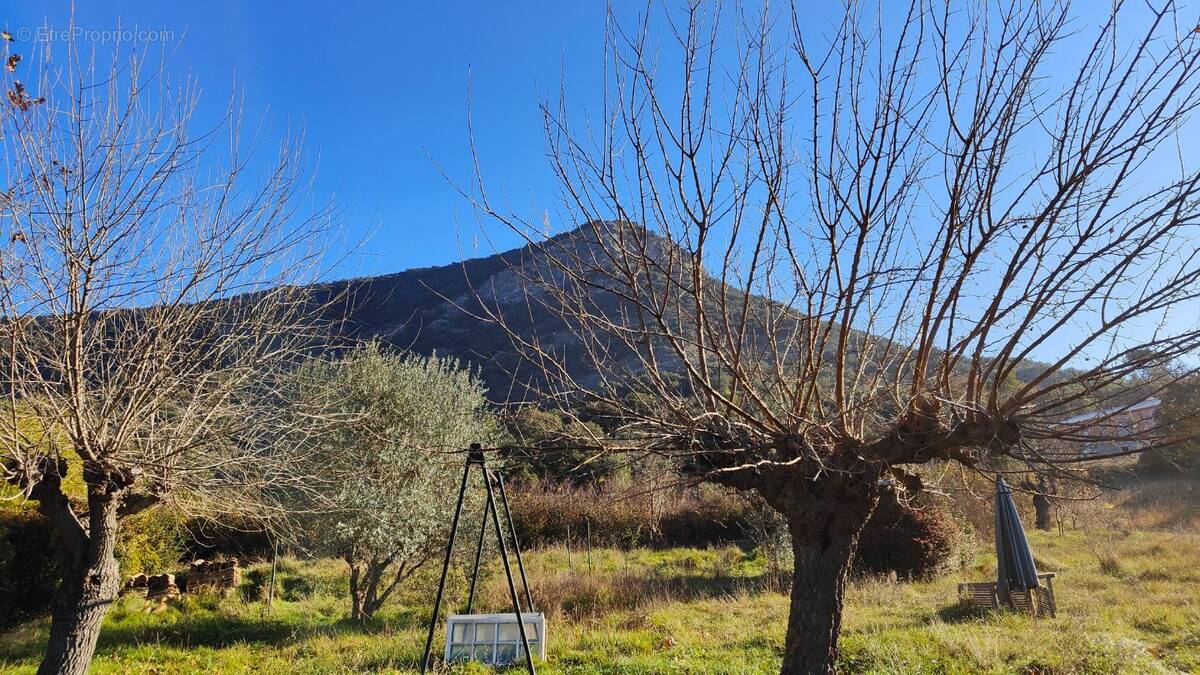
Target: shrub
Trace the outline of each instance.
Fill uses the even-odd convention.
[[[569,482],[579,485],[601,483],[611,478],[621,464],[613,454],[597,455],[591,450],[572,448],[572,439],[603,436],[604,431],[598,424],[564,417],[557,413],[526,406],[505,420],[503,429],[514,440],[514,446],[503,453],[510,470],[509,474],[514,482],[534,482],[540,479],[558,482]]]
[[[626,545],[650,539],[653,526],[650,508],[646,501],[620,499],[603,489],[592,487],[578,487],[545,481],[513,490],[510,496],[513,519],[523,546],[534,547],[567,541],[568,537],[578,545],[582,545],[589,531],[593,546]]]
[[[946,574],[973,562],[976,553],[974,531],[969,523],[955,518],[941,504],[923,499],[912,505],[902,504],[889,494],[882,499],[861,533],[852,571],[855,575],[885,575],[893,573],[904,579],[929,579]],[[750,503],[755,515],[747,532],[766,557],[769,573],[783,575],[792,570],[790,539],[784,519],[758,498],[751,498]]]
[[[974,557],[973,532],[964,529],[970,526],[959,522],[941,505],[929,500],[919,500],[914,505],[903,504],[891,496],[884,496],[864,528],[854,563],[854,570],[861,574],[883,574],[894,573],[903,579],[929,579],[946,574],[967,564]]]
[[[0,628],[11,626],[48,610],[59,581],[60,570],[54,553],[57,548],[52,528],[45,518],[29,508],[0,509]],[[152,510],[129,518],[124,522],[119,536],[116,553],[123,579],[139,573],[162,573],[175,566],[183,549],[184,529],[181,523],[169,512]]]
[[[709,485],[705,485],[681,495],[674,495],[658,521],[658,535],[655,544],[661,546],[683,546],[706,547],[734,542],[746,539],[746,525],[749,515],[744,499],[740,498],[736,493]]]
[[[244,570],[241,576],[241,582],[237,591],[245,602],[257,602],[266,599],[271,573],[269,566],[255,566]]]
[[[748,515],[746,522],[746,533],[767,562],[767,571],[771,578],[782,583],[793,569],[793,555],[791,549],[791,539],[786,520],[760,497],[756,495],[746,496]]]
[[[184,543],[186,555],[190,559],[211,559],[235,557],[242,561],[259,560],[269,560],[273,553],[274,544],[268,535],[259,524],[234,518],[227,518],[221,521],[209,519],[194,518],[187,521],[185,529],[189,535]]]
[[[172,513],[163,509],[152,509],[128,518],[123,521],[116,552],[122,578],[126,579],[140,573],[157,574],[168,571],[178,563],[183,553],[186,532],[183,523]]]
[[[574,546],[584,546],[589,529],[593,546],[652,546],[657,547],[680,546],[705,547],[745,539],[746,504],[733,493],[713,486],[665,492],[661,494],[609,487],[583,487],[544,481],[514,488],[510,495],[514,520],[523,546],[533,547],[566,542],[569,536]]]
[[[1168,449],[1154,449],[1139,454],[1134,470],[1139,475],[1150,478],[1200,477],[1200,462],[1195,457],[1197,451],[1193,449],[1192,444],[1182,444]]]
[[[33,511],[21,509],[17,510],[0,510],[0,629],[5,629],[43,612],[48,608],[58,584],[59,570],[53,553],[55,549],[52,532],[46,519]]]
[[[542,482],[513,489],[511,498],[514,520],[523,546],[536,547],[567,542],[569,532],[572,546],[583,547],[589,526],[592,546],[704,547],[749,540],[762,551],[772,577],[785,575],[791,571],[792,554],[785,520],[756,496],[744,496],[712,486],[670,491],[663,496],[629,490],[633,498],[615,488],[592,488]],[[884,497],[862,534],[854,570],[861,574],[885,574],[893,572],[901,578],[931,578],[975,561],[974,528],[967,522],[955,518],[939,503],[921,499],[915,506],[900,505],[894,497]]]

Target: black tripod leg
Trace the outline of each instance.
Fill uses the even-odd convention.
[[[487,497],[490,507],[495,533],[498,539],[499,548],[506,575],[508,585],[513,603],[513,607],[527,663],[529,674],[535,675],[535,669],[527,636],[525,630],[517,593],[506,549],[505,540],[499,519],[489,473],[485,468],[485,484],[487,491]]]
[[[441,577],[431,618],[421,665],[421,674],[426,673],[429,666],[434,635],[438,619],[453,549],[466,490],[471,466],[471,462],[469,458],[465,466],[459,494],[452,520],[450,535],[446,550]]]
[[[534,611],[534,606],[527,579],[524,566],[520,547],[511,511],[507,497],[502,475],[496,473],[497,483],[499,487],[501,499],[506,513],[508,524],[512,539],[513,547],[515,552],[519,571],[530,611]]]
[[[472,613],[474,599],[479,571],[484,544],[484,539],[487,529],[491,506],[490,502],[485,502],[485,511],[481,523],[481,528],[478,540],[477,550],[466,609],[467,615]]]

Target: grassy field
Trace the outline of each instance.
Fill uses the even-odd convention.
[[[1058,673],[1111,673],[1200,672],[1200,536],[1191,533],[1074,531],[1063,534],[1032,533],[1031,541],[1042,569],[1057,572],[1058,619],[1037,621],[1009,613],[971,614],[955,604],[955,584],[961,580],[990,578],[994,567],[986,550],[974,568],[930,583],[897,583],[868,579],[856,580],[848,600],[840,670],[855,673],[1020,673],[1043,667]],[[548,658],[539,671],[549,673],[776,672],[779,661],[787,599],[769,580],[762,558],[731,548],[714,550],[594,551],[590,566],[585,555],[554,549],[531,552],[527,560],[535,595],[550,618]],[[293,673],[412,672],[423,644],[431,576],[415,580],[407,594],[366,626],[347,621],[343,569],[338,561],[285,562],[274,612],[268,616],[254,584],[263,569],[252,570],[241,592],[228,597],[187,597],[159,610],[140,598],[124,597],[107,619],[98,652],[95,673],[264,672]],[[33,672],[48,623],[39,620],[0,637],[0,672]],[[500,608],[508,590],[493,569],[483,593],[486,606]],[[465,584],[461,574],[452,580],[452,593],[462,597]],[[478,666],[456,668],[454,672],[484,672]]]

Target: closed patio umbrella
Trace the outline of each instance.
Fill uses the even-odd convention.
[[[996,482],[995,521],[995,542],[997,558],[998,583],[996,588],[1003,595],[1013,590],[1027,590],[1039,587],[1038,574],[1032,554],[1009,487],[998,474]]]

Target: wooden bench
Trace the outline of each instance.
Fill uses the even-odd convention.
[[[1039,578],[1039,587],[1028,590],[1019,590],[1001,593],[996,582],[972,583],[959,583],[958,588],[959,597],[962,602],[979,609],[992,609],[1004,607],[1012,608],[1035,617],[1055,617],[1057,609],[1053,586],[1054,573],[1040,573]]]

